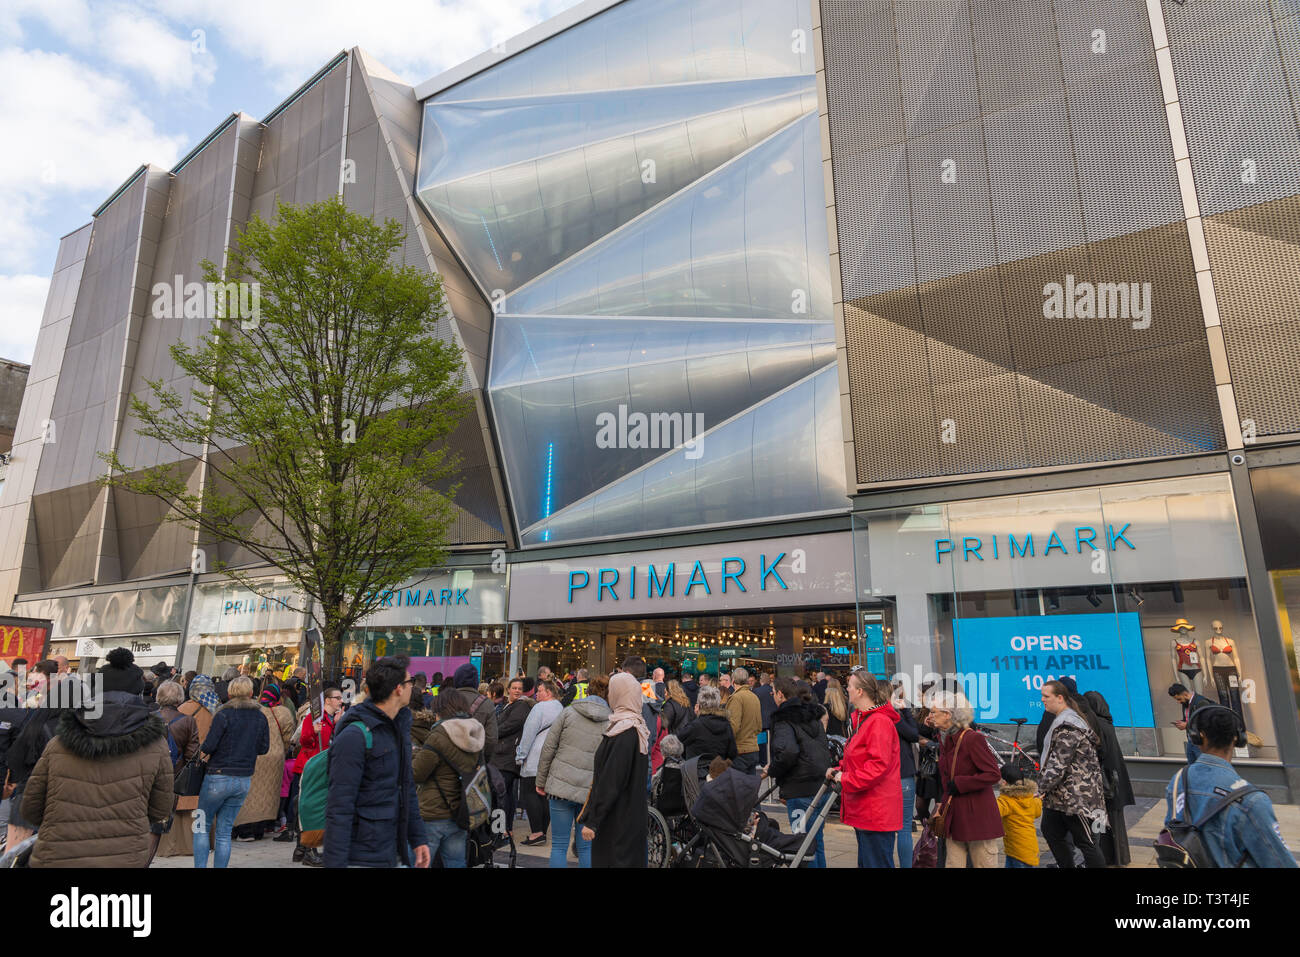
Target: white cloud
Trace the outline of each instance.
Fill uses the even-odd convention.
[[[116,10],[106,16],[99,32],[98,49],[110,62],[146,74],[163,93],[190,89],[197,85],[208,86],[214,78],[216,65],[213,57],[208,53],[195,51],[190,33],[181,36],[172,32],[160,22],[127,10]]]
[[[63,40],[76,46],[85,46],[95,42],[91,10],[86,0],[6,0],[0,7],[0,42],[18,42],[24,37],[23,20],[34,20],[43,24]]]
[[[7,214],[0,218],[0,271],[27,271],[33,268],[34,221],[53,196],[92,191],[95,205],[145,161],[170,167],[187,144],[187,137],[161,134],[136,105],[136,93],[121,82],[67,55],[12,49],[0,50],[0,113],[6,128],[16,133],[0,151],[0,206]],[[60,227],[73,228],[78,223],[62,223]]]
[[[0,277],[0,316],[3,320],[0,324],[0,357],[30,364],[41,321],[50,282],[49,277],[26,274]]]
[[[488,49],[494,42],[515,35],[579,1],[573,0],[429,0],[282,0],[152,0],[161,15],[206,31],[209,49],[219,57],[227,51],[258,62],[276,74],[280,87],[294,88],[335,53],[358,44],[412,85]]]

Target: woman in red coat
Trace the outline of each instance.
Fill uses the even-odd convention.
[[[970,727],[973,720],[973,709],[961,693],[945,691],[936,693],[931,700],[928,722],[942,734],[939,768],[944,794],[940,807],[946,807],[946,854],[945,867],[964,868],[968,851],[973,867],[997,867],[998,843],[1003,836],[1002,820],[993,787],[1001,779],[998,762],[982,734]]]
[[[850,674],[847,685],[850,706],[863,713],[854,734],[849,741],[838,769],[832,768],[827,773],[841,784],[841,822],[854,827],[858,845],[858,867],[863,868],[893,868],[893,841],[903,822],[903,799],[900,772],[900,745],[895,725],[901,718],[889,703],[889,688],[865,670]]]
[[[293,816],[293,825],[285,833],[292,833],[297,843],[291,860],[318,867],[322,862],[320,854],[315,848],[305,848],[300,842],[300,835],[297,829],[296,800],[303,770],[308,760],[328,748],[336,721],[343,704],[343,693],[336,685],[326,684],[323,695],[323,712],[318,722],[314,722],[310,709],[304,714],[298,753],[293,763],[290,800]]]

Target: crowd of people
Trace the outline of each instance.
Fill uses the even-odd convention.
[[[749,774],[774,785],[793,833],[815,830],[808,867],[827,866],[823,819],[832,812],[855,833],[858,867],[1038,867],[1040,830],[1056,868],[1123,866],[1130,857],[1123,810],[1135,800],[1106,700],[1064,678],[1043,684],[1037,775],[999,757],[976,723],[973,709],[958,688],[930,687],[914,705],[899,687],[858,668],[841,680],[818,672],[803,680],[734,668],[728,674],[670,675],[631,655],[610,675],[580,670],[562,677],[543,666],[537,674],[484,683],[470,662],[448,676],[412,674],[404,657],[380,657],[367,669],[359,695],[327,682],[310,702],[304,669],[255,677],[235,667],[218,678],[158,665],[144,672],[127,649],[114,649],[101,669],[99,707],[47,707],[69,676],[66,660],[38,661],[20,692],[11,682],[0,701],[0,752],[9,849],[34,836],[31,866],[148,866],[156,856],[191,856],[196,868],[229,866],[232,840],[293,843],[292,861],[308,866],[465,867],[474,860],[475,813],[490,812],[492,831],[512,833],[520,810],[527,821],[526,847],[549,844],[550,867],[646,867],[651,781],[658,770],[698,757],[715,781]],[[1217,794],[1242,785],[1230,761],[1239,718],[1174,686],[1169,693],[1183,705],[1189,764],[1167,793],[1169,817],[1192,816]],[[1219,865],[1293,866],[1266,795],[1257,791],[1221,809],[1204,829]],[[323,787],[323,841],[299,833],[297,805],[305,786]],[[173,785],[198,768],[202,784],[181,795]],[[308,764],[320,754],[325,776],[308,775]]]

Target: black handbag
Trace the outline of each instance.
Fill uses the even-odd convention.
[[[174,797],[192,797],[200,795],[207,767],[206,762],[200,759],[200,753],[196,753],[194,757],[187,762],[175,773],[174,782]]]

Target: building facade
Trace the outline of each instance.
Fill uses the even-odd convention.
[[[1281,798],[1300,785],[1294,621],[1300,620],[1300,280],[1299,8],[1287,0],[1025,2],[1014,19],[994,0],[589,0],[492,51],[411,89],[357,49],[340,54],[264,121],[235,114],[172,171],[144,167],[62,244],[0,508],[0,605],[56,621],[56,638],[93,661],[109,641],[131,640],[201,670],[297,652],[303,618],[289,613],[272,569],[256,594],[190,567],[195,542],[152,505],[99,489],[96,451],[119,447],[144,463],[169,461],[137,437],[124,400],[148,378],[176,379],[165,347],[201,327],[152,319],[146,303],[152,283],[221,259],[237,225],[275,205],[341,196],[352,209],[405,226],[404,261],[444,276],[447,333],[463,351],[473,411],[452,439],[466,463],[451,562],[397,588],[346,649],[350,668],[399,650],[437,671],[471,659],[485,672],[613,666],[630,652],[682,673],[749,665],[791,674],[863,666],[916,688],[938,674],[959,677],[994,730],[1041,715],[1040,684],[1062,674],[1105,696],[1140,789],[1162,788],[1184,751],[1168,686],[1177,680],[1239,712],[1250,736],[1238,759]]]

